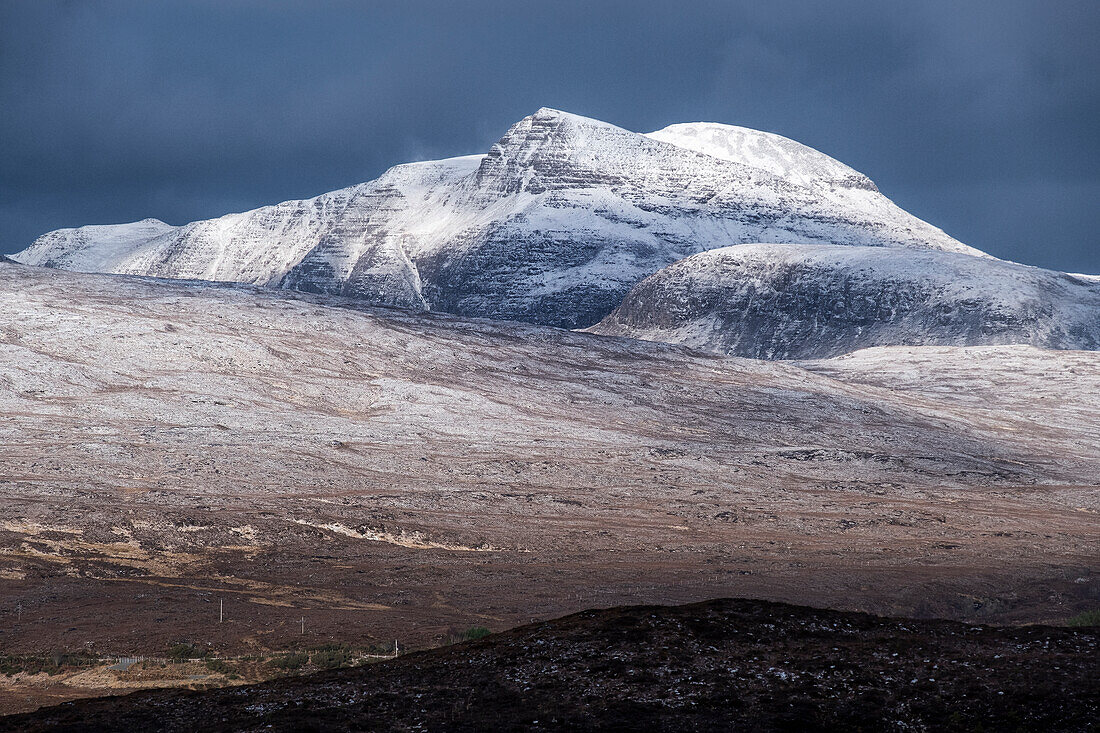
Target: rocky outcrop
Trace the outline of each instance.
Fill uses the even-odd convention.
[[[797,359],[830,357],[868,347],[899,345],[936,345],[957,346],[1025,344],[1051,349],[1097,349],[1100,345],[1100,283],[1094,280],[992,259],[954,253],[885,248],[750,244],[714,250],[685,259],[640,282],[617,309],[590,331],[686,345],[723,354],[766,359]]]

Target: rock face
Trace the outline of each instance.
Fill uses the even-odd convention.
[[[724,125],[688,123],[645,135],[560,111],[542,109],[514,125],[487,154],[396,166],[374,181],[318,196],[176,227],[151,219],[131,224],[59,230],[42,236],[15,258],[24,263],[78,270],[237,282],[356,297],[375,303],[568,327],[587,327],[603,318],[639,280],[674,262],[704,250],[745,242],[820,243],[979,253],[896,207],[865,176],[816,151],[776,135]]]
[[[1100,284],[1096,280],[991,259],[946,252],[884,248],[751,244],[714,250],[684,259],[639,283],[616,310],[590,331],[674,343],[731,355],[771,359],[825,358],[873,346],[908,345],[972,346],[977,345],[1026,344],[1049,349],[1097,349],[1100,345]]]

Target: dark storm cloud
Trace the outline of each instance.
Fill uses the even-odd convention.
[[[0,5],[0,252],[18,250],[49,228],[157,217],[176,224],[372,179],[389,165],[411,160],[484,151],[512,122],[546,104],[647,132],[675,121],[716,120],[779,132],[825,151],[869,174],[897,203],[973,245],[1000,256],[1062,269],[1099,271],[1100,167],[1099,2],[666,2],[259,2],[57,2],[6,0]]]

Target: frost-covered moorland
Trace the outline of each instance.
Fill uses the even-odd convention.
[[[319,634],[385,638],[398,631],[427,639],[455,623],[511,624],[523,618],[633,599],[651,601],[747,594],[896,613],[933,613],[964,618],[1057,619],[1081,609],[1091,591],[1100,453],[1100,353],[1019,347],[875,349],[832,360],[791,364],[705,356],[665,345],[530,326],[387,309],[276,291],[90,275],[0,264],[0,386],[1,574],[28,614],[4,632],[6,645],[22,649],[95,643],[119,651],[156,649],[182,634],[237,648],[291,643],[302,611],[315,616]],[[209,626],[211,594],[228,596],[240,625]],[[89,594],[127,610],[108,625]]]

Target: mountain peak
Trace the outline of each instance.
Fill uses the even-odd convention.
[[[615,128],[616,126],[601,120],[554,108],[548,107],[540,107],[536,112],[523,119],[532,119],[542,121],[553,120],[586,126],[595,126],[600,127]]]
[[[587,167],[579,160],[636,145],[644,137],[608,123],[547,107],[543,108],[513,124],[501,139],[492,146],[482,162],[477,177],[479,185],[510,194],[525,190],[536,194],[552,188],[584,184],[577,169]]]
[[[511,126],[507,132],[496,144],[504,148],[523,148],[542,146],[550,141],[574,138],[583,131],[602,133],[636,135],[609,123],[556,109],[547,107],[542,107],[532,114],[525,117]]]
[[[544,119],[551,118],[579,118],[581,116],[558,109],[544,106],[539,108],[536,112],[527,117]]]

